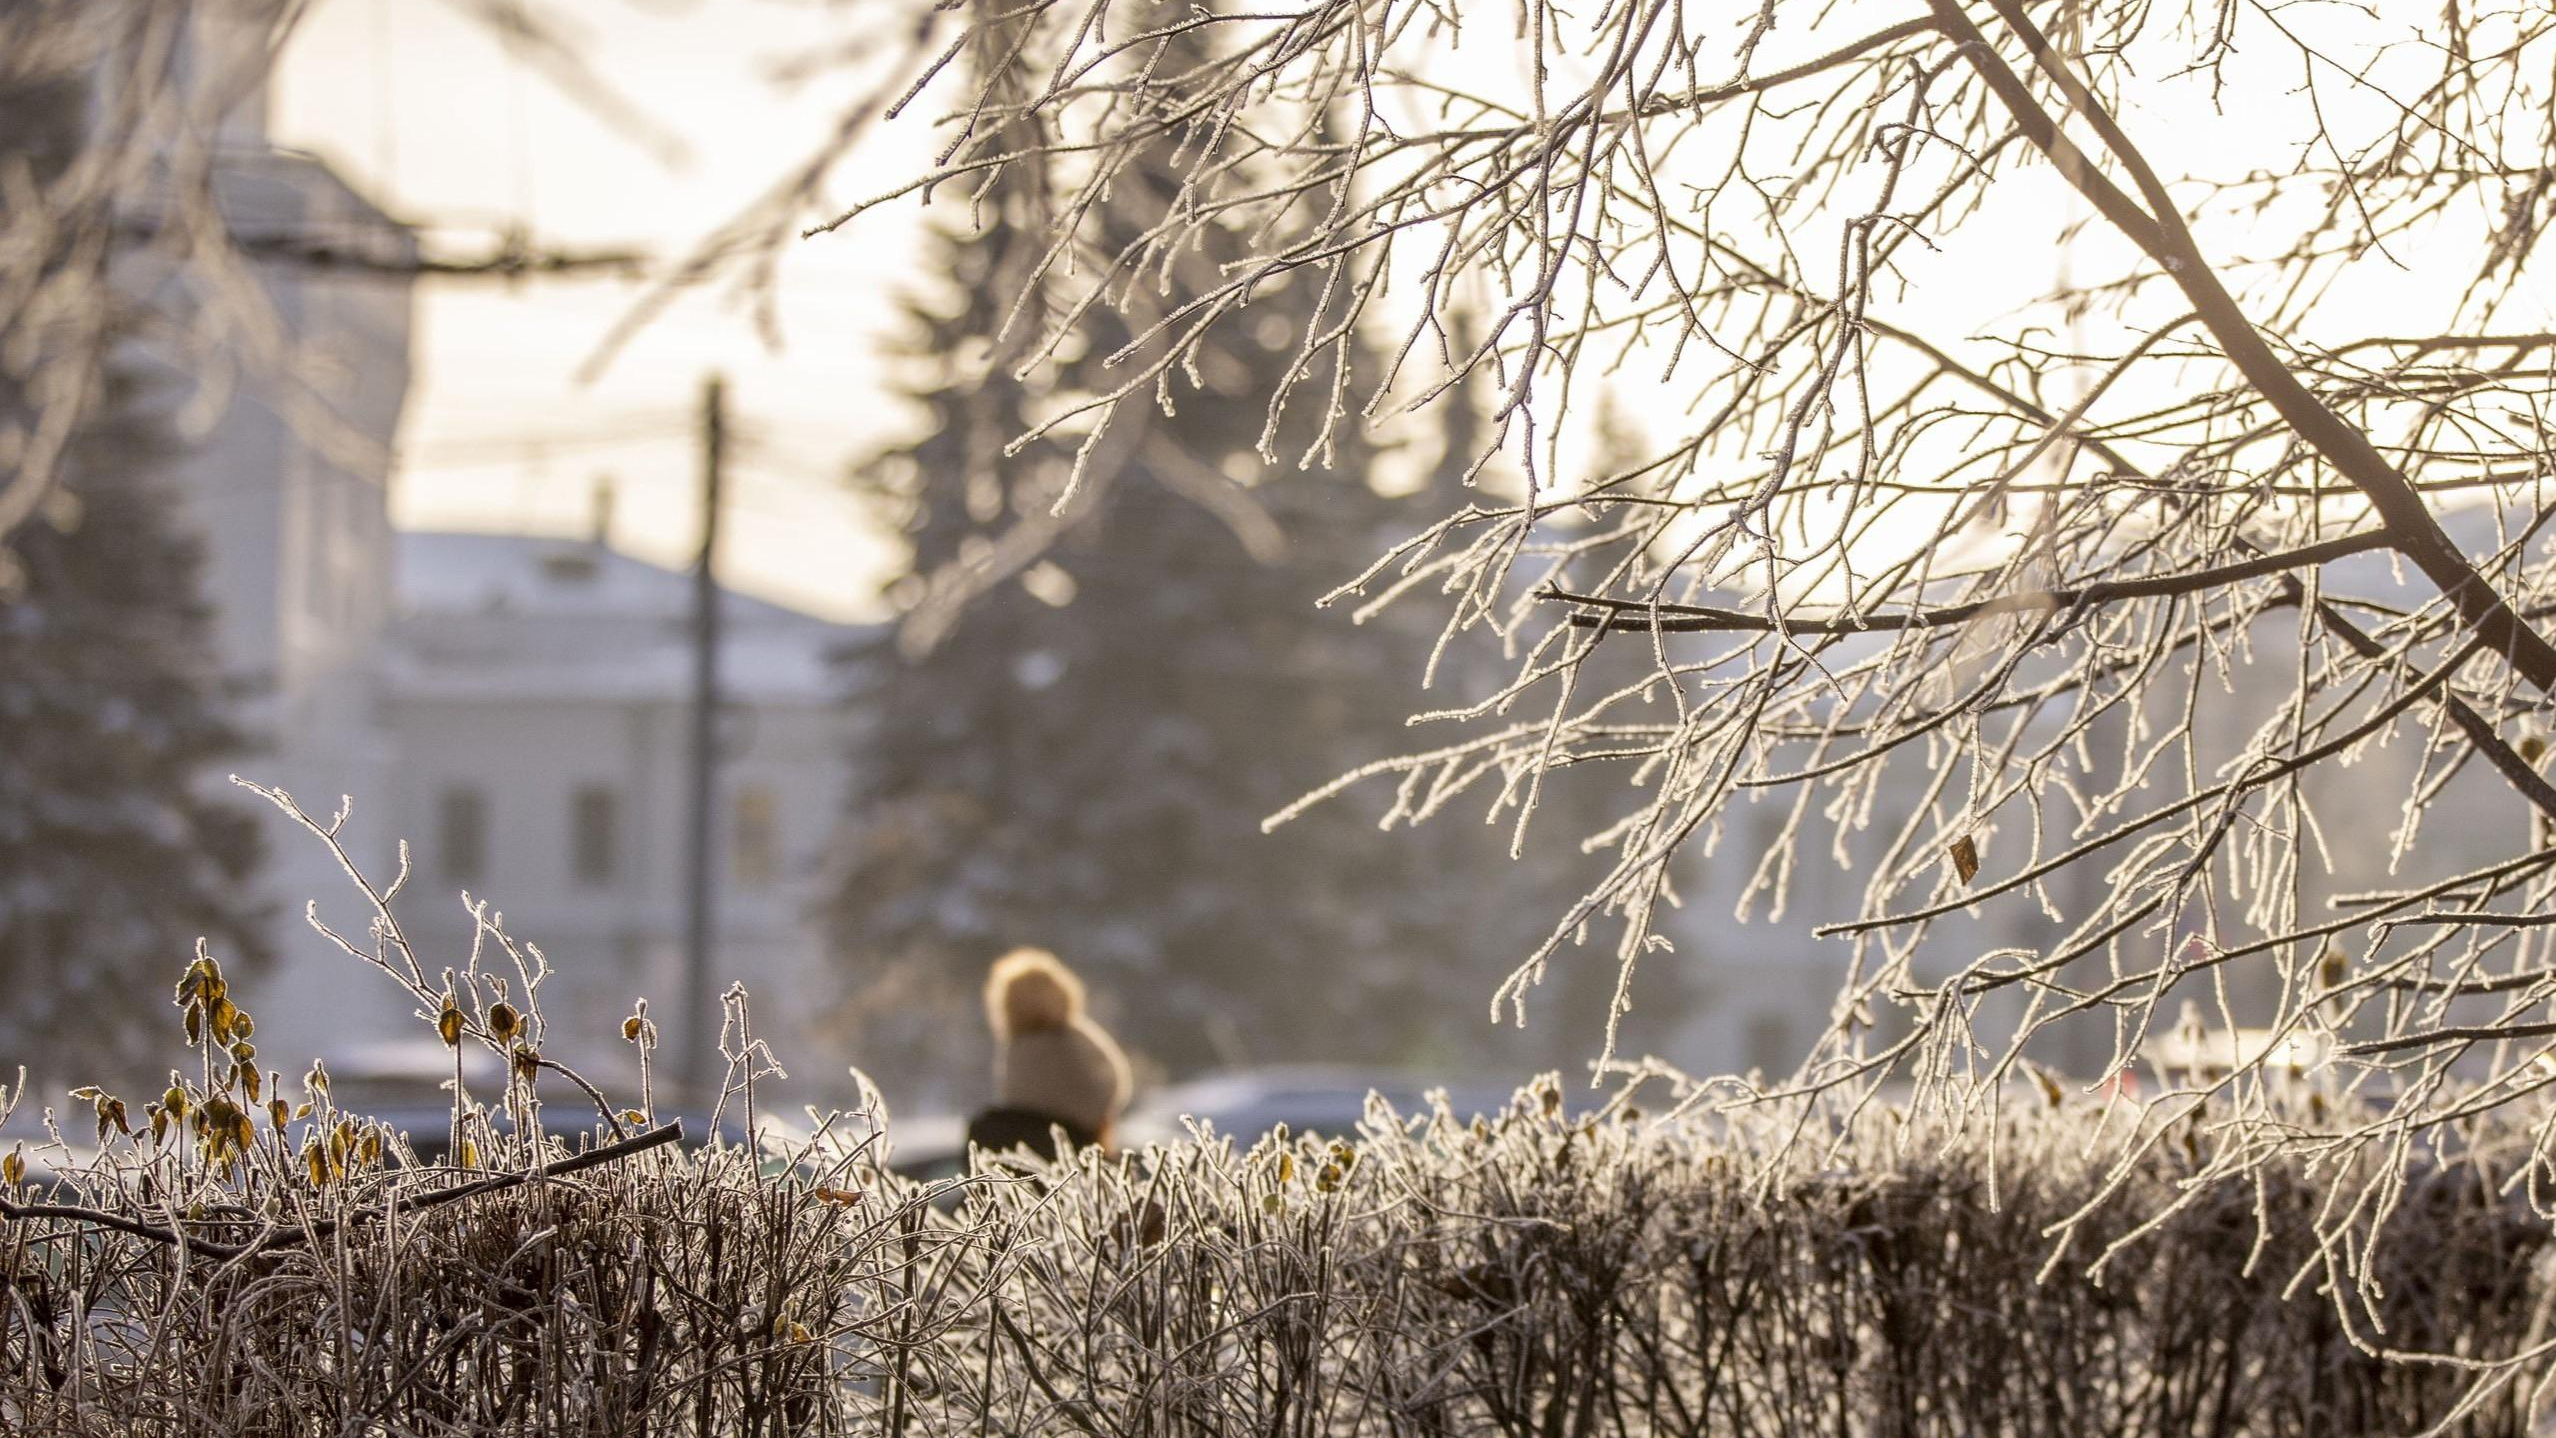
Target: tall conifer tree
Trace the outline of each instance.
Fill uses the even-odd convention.
[[[116,1076],[168,1017],[161,995],[202,936],[232,962],[262,958],[259,917],[246,883],[259,857],[258,833],[249,814],[219,791],[222,764],[244,747],[225,713],[210,614],[199,593],[200,552],[175,526],[176,501],[160,475],[170,440],[130,376],[104,363],[63,458],[62,483],[42,516],[0,540],[0,818],[0,1054],[54,1079]],[[0,166],[39,183],[69,163],[79,148],[87,92],[76,77],[12,75],[0,88]],[[28,433],[42,401],[0,373],[0,429]]]
[[[1375,454],[1346,421],[1322,466],[1299,469],[1322,416],[1301,402],[1277,426],[1274,464],[1259,455],[1270,383],[1317,320],[1311,275],[1268,288],[1203,351],[1195,382],[1175,381],[1171,408],[1124,406],[1109,423],[1062,518],[1053,515],[1076,440],[1004,454],[1004,444],[1064,398],[1119,382],[1099,361],[1128,342],[1125,319],[1096,306],[1070,358],[1018,377],[1020,340],[1047,316],[1012,306],[1047,240],[1035,196],[995,187],[977,198],[974,230],[940,240],[957,306],[915,310],[925,437],[874,471],[912,546],[901,636],[860,663],[858,776],[833,911],[854,1059],[880,1073],[936,1071],[963,1082],[981,1054],[949,1045],[952,1026],[972,1026],[971,987],[988,959],[1016,943],[1051,946],[1088,972],[1133,1047],[1176,1072],[1238,1060],[1333,1059],[1465,1066],[1484,1029],[1480,997],[1538,937],[1567,892],[1549,869],[1498,868],[1498,838],[1476,827],[1424,843],[1375,831],[1383,795],[1358,792],[1264,834],[1260,821],[1316,785],[1402,745],[1435,628],[1415,607],[1359,627],[1315,602],[1414,526],[1425,500],[1389,498],[1372,483]],[[1166,169],[1139,168],[1113,185],[1123,210],[1103,226],[1120,238],[1166,201]],[[1593,1048],[1585,1033],[1552,1036],[1554,1053]],[[1200,251],[1171,262],[1211,272],[1222,256]]]

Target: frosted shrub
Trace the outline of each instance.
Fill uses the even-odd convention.
[[[2472,1405],[2454,1431],[2524,1433],[2526,1363],[2487,1378],[2461,1365],[2379,1356],[2377,1346],[2489,1363],[2543,1341],[2549,1226],[2496,1188],[2486,1141],[2526,1151],[2526,1134],[2486,1135],[2462,1159],[2409,1169],[2392,1233],[2365,1285],[2312,1240],[2324,1178],[2275,1166],[2251,1194],[2220,1184],[2136,1238],[2135,1216],[2162,1209],[2197,1161],[2170,1142],[2132,1180],[2147,1190],[2093,1205],[2109,1170],[2084,1154],[2104,1113],[2073,1101],[2001,1117],[1995,1194],[1979,1127],[1911,1136],[1892,1113],[1871,1114],[1816,1163],[1785,1124],[1648,1122],[1623,1109],[1569,1116],[1544,1086],[1491,1122],[1376,1112],[1355,1147],[1313,1141],[1186,1145],[977,1191],[953,1221],[981,1240],[958,1251],[988,1274],[931,1351],[932,1432],[1495,1434],[2312,1434],[2414,1431]],[[2094,1282],[2066,1262],[2040,1281],[2055,1227],[2093,1204],[2073,1236],[2088,1257],[2121,1241]]]
[[[497,1093],[456,1088],[444,1163],[333,1100],[319,1065],[295,1081],[260,1065],[253,1012],[209,954],[188,965],[175,994],[185,1060],[156,1097],[78,1090],[81,1162],[61,1143],[0,1165],[0,1432],[40,1435],[630,1434],[1377,1435],[1381,1438],[1782,1433],[2124,1435],[2529,1432],[2549,1339],[2551,1229],[2530,1200],[2532,1136],[2507,1107],[2408,1147],[2333,1145],[2322,1169],[2287,1155],[2234,1182],[2204,1182],[2210,1108],[2140,1110],[2016,1083],[1959,1121],[1883,1108],[1637,1114],[1628,1095],[1578,1113],[1548,1077],[1491,1117],[1372,1108],[1358,1134],[1193,1138],[1128,1154],[989,1161],[961,1180],[925,1187],[887,1171],[889,1123],[874,1101],[791,1142],[685,1144],[642,1095],[627,1109],[545,1054],[541,956],[490,923],[463,967],[429,972],[398,936],[391,884],[354,955],[406,988],[443,1042],[504,1057]],[[731,994],[723,1106],[748,1108],[767,1059]],[[2316,1096],[2248,1122],[2346,1124]],[[642,1009],[624,1024],[646,1071],[655,1031]],[[2362,1222],[2336,1223],[2332,1194],[2365,1195]],[[540,1116],[544,1103],[592,1118],[583,1132]]]
[[[874,1377],[889,1276],[920,1250],[901,1238],[921,1197],[874,1181],[879,1110],[831,1119],[798,1146],[694,1144],[647,1099],[618,1109],[588,1080],[543,1053],[542,957],[482,915],[481,940],[463,967],[430,973],[408,947],[391,908],[400,884],[377,890],[349,865],[373,910],[369,945],[341,944],[407,990],[456,1061],[446,1161],[428,1162],[402,1133],[334,1104],[323,1065],[294,1080],[261,1065],[249,1003],[207,953],[189,963],[175,993],[185,1057],[156,1098],[75,1090],[77,1139],[97,1141],[96,1157],[74,1163],[56,1133],[53,1182],[31,1190],[24,1151],[9,1156],[0,1241],[0,1431],[33,1434],[824,1432],[850,1419],[853,1394]],[[767,1057],[750,1033],[742,994],[731,994],[722,1046],[731,1061],[719,1109],[748,1108]],[[477,1046],[503,1058],[496,1093],[464,1087],[462,1053]],[[656,1033],[643,1007],[623,1025],[646,1070]],[[586,1128],[541,1117],[545,1102],[586,1114]],[[337,830],[292,811],[333,847]]]

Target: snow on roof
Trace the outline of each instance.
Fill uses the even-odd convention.
[[[537,536],[406,531],[398,536],[397,631],[388,671],[395,691],[416,697],[477,698],[552,695],[564,698],[633,700],[673,698],[689,692],[692,577],[590,542]],[[722,594],[722,686],[736,698],[824,701],[844,688],[834,657],[863,631],[729,589]]]
[[[692,579],[690,573],[664,568],[590,541],[526,535],[404,530],[398,537],[400,605],[404,613],[459,612],[630,616],[643,613],[682,619],[690,614]],[[770,622],[833,629],[823,618],[729,591],[724,592],[723,618],[743,625]]]

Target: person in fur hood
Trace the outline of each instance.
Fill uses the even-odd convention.
[[[970,1123],[969,1142],[994,1151],[1024,1146],[1045,1157],[1054,1157],[1053,1129],[1061,1128],[1076,1146],[1113,1147],[1116,1122],[1128,1099],[1131,1084],[1127,1062],[1116,1042],[1087,1014],[1083,982],[1051,952],[1022,947],[993,963],[985,987],[986,1012],[996,1040],[995,1105]]]

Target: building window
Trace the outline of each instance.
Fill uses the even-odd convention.
[[[1792,1073],[1801,1056],[1795,1049],[1792,1024],[1782,1012],[1762,1010],[1749,1017],[1745,1034],[1746,1062],[1748,1067],[1771,1079],[1779,1079]]]
[[[575,880],[581,885],[596,886],[613,882],[617,867],[617,797],[611,789],[597,784],[577,787],[572,797],[572,869]]]
[[[748,785],[735,795],[731,843],[732,875],[740,885],[762,888],[774,882],[780,871],[780,845],[776,795],[765,785]]]
[[[487,811],[485,795],[474,786],[449,786],[438,797],[437,851],[440,873],[445,881],[463,886],[481,883],[487,870]]]

